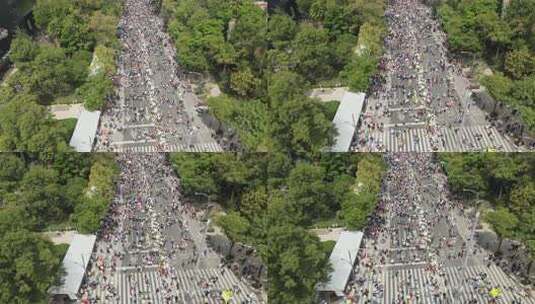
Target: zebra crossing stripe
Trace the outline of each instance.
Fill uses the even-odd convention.
[[[416,273],[414,274],[415,278],[415,282],[417,283],[417,287],[421,292],[419,293],[421,298],[421,301],[426,304],[428,299],[428,297],[425,284],[426,280],[425,281],[426,277],[425,272],[420,271],[421,269],[418,270],[414,272]]]
[[[446,289],[448,290],[446,291],[447,295],[449,298],[453,298],[453,288],[455,288],[459,283],[455,274],[455,269],[452,267],[447,267],[444,269],[446,273],[446,277],[448,278],[448,285],[451,287]],[[459,292],[461,292],[461,290],[456,290]],[[462,285],[460,287],[462,290]]]
[[[120,286],[120,291],[121,299],[119,299],[122,304],[124,300],[126,302],[127,302],[129,291],[128,280],[126,279],[125,281],[124,277],[125,273],[126,272],[120,271],[118,275],[118,277],[120,276],[119,280],[121,285]]]
[[[162,279],[158,272],[154,271],[150,271],[148,277],[149,275],[149,284],[151,284],[145,287],[147,287],[147,291],[151,297],[152,301],[159,301],[156,303],[163,303],[162,292]],[[156,292],[157,287],[160,291],[161,292]]]

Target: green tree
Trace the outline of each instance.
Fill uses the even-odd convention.
[[[386,31],[384,26],[366,22],[362,25],[359,32],[358,39],[358,46],[362,49],[361,52],[364,52],[376,57],[381,55],[383,46],[383,38]]]
[[[316,82],[320,79],[327,79],[332,76],[334,71],[331,65],[333,56],[332,50],[329,45],[329,38],[326,30],[316,28],[311,25],[306,24],[302,25],[293,42],[293,60],[299,63],[296,68],[299,73],[308,80],[312,82]]]
[[[527,77],[521,80],[514,81],[511,88],[510,95],[515,101],[515,106],[526,106],[533,109],[532,105],[534,104],[535,100],[535,76]]]
[[[25,164],[16,154],[6,153],[0,153],[0,182],[17,182],[21,180],[25,171]]]
[[[116,37],[116,33],[118,21],[118,17],[113,15],[109,15],[105,14],[100,11],[96,11],[91,14],[88,24],[89,30],[95,39],[96,44],[108,48],[115,49],[119,48],[119,42]]]
[[[22,95],[18,95],[14,100],[5,105],[1,106],[0,115],[0,150],[9,151],[16,151],[39,152],[39,153],[53,155],[54,152],[69,151],[67,144],[64,140],[61,133],[54,127],[54,123],[47,110],[36,103],[36,98],[32,96]]]
[[[505,69],[510,76],[515,79],[520,79],[531,74],[535,73],[535,56],[532,55],[527,48],[517,50],[513,50],[507,53],[505,59]]]
[[[10,231],[15,231],[23,229],[30,229],[31,223],[28,222],[26,213],[25,213],[24,209],[18,206],[14,206],[14,204],[7,204],[0,209],[0,236]],[[6,198],[8,196],[4,196],[2,199]],[[8,201],[12,198],[8,198],[7,201]],[[17,198],[13,198],[14,201]]]
[[[217,218],[217,222],[231,241],[231,245],[229,251],[230,255],[235,244],[235,243],[246,240],[246,235],[250,227],[250,225],[247,219],[241,216],[236,212],[231,212]]]
[[[181,180],[182,191],[187,195],[193,195],[196,193],[202,193],[215,196],[218,192],[218,186],[214,172],[215,170],[213,160],[213,156],[209,154],[198,154],[176,153],[172,153],[170,156],[171,162]]]
[[[93,48],[94,44],[93,35],[90,34],[89,27],[88,25],[79,14],[72,13],[61,17],[61,27],[58,32],[53,32],[57,37],[59,41],[61,46],[66,49],[68,53],[72,53],[78,50],[89,50]]]
[[[304,15],[308,15],[312,5],[315,1],[316,0],[298,0],[294,1],[296,2],[300,13]]]
[[[97,59],[98,65],[100,68],[97,73],[101,71],[109,77],[115,75],[116,71],[116,65],[115,63],[116,59],[116,55],[115,50],[98,44],[94,51],[94,55]]]
[[[440,155],[445,165],[445,170],[448,176],[448,182],[451,188],[454,192],[461,193],[467,188],[482,193],[488,191],[489,187],[488,183],[481,171],[481,168],[485,165],[481,155],[469,153],[470,154],[463,154],[445,153]]]
[[[36,21],[36,25],[42,29],[46,29],[50,26],[52,28],[59,27],[59,24],[54,23],[58,23],[61,18],[69,14],[73,8],[71,1],[67,0],[37,0],[33,9],[33,15]],[[52,32],[51,29],[47,31]]]
[[[513,184],[518,180],[518,176],[521,171],[522,164],[517,161],[517,159],[506,154],[490,153],[484,158],[484,162],[487,163],[488,177],[492,187],[498,190],[498,200],[501,200],[504,190],[510,189]]]
[[[486,220],[491,224],[499,239],[499,242],[496,251],[499,252],[504,238],[511,238],[514,236],[515,230],[518,224],[518,218],[514,214],[510,212],[505,208],[499,208],[494,211],[489,212],[486,216]]]
[[[511,80],[500,73],[496,73],[491,76],[487,76],[482,79],[482,84],[488,89],[490,94],[498,101],[503,102],[510,100],[510,92],[513,84]]]
[[[300,227],[289,225],[283,225],[281,226],[272,226],[267,233],[267,245],[262,253],[265,262],[267,260],[268,274],[268,296],[271,303],[278,304],[283,304],[312,303],[316,293],[315,288],[318,283],[326,281],[330,270],[328,258],[325,254],[319,239]]]
[[[102,109],[106,102],[108,97],[113,93],[113,84],[111,80],[108,76],[103,73],[98,73],[98,74],[88,77],[86,83],[79,88],[77,93],[84,102],[84,106],[89,110],[93,111]]]
[[[322,167],[317,166],[302,162],[298,162],[288,176],[288,196],[290,212],[300,219],[303,224],[307,225],[311,224],[313,220],[323,218],[331,214],[335,204],[333,194],[328,184],[323,181],[325,173]]]
[[[240,213],[244,215],[247,219],[252,220],[256,217],[262,216],[265,212],[268,205],[269,198],[268,194],[264,188],[257,188],[259,189],[254,189],[247,192],[242,196],[240,204]]]
[[[65,220],[67,215],[72,212],[73,208],[72,202],[67,201],[59,183],[59,175],[55,170],[46,168],[39,165],[32,165],[25,174],[21,182],[19,195],[16,204],[24,208],[29,220],[36,228],[41,229],[50,223],[56,223],[60,221]]]
[[[39,51],[39,46],[34,42],[30,36],[23,32],[18,30],[15,37],[12,41],[10,47],[10,54],[9,56],[12,61],[16,63],[21,62],[29,62],[35,59]]]
[[[233,91],[238,95],[242,97],[250,96],[256,89],[259,84],[259,80],[255,78],[254,74],[253,74],[249,68],[244,69],[236,71],[231,73],[230,86]]]
[[[33,233],[26,230],[18,230],[0,233],[0,283],[0,302],[5,303],[19,303],[24,304],[45,303],[48,296],[47,289],[55,282],[60,265],[60,259],[55,255],[53,244],[49,241],[45,240]]]
[[[287,15],[283,14],[275,14],[270,16],[270,20],[269,20],[267,37],[268,37],[270,43],[276,48],[281,49],[285,49],[288,47],[295,36],[296,32],[296,23],[292,18]]]
[[[271,101],[272,107],[277,107],[283,103],[289,100],[303,96],[308,86],[304,80],[299,74],[289,71],[280,71],[282,72],[275,73],[270,76],[268,86],[268,96]]]
[[[21,67],[21,72],[30,75],[30,90],[39,97],[39,100],[48,103],[55,97],[68,95],[73,92],[73,74],[70,66],[67,65],[67,58],[63,49],[50,46],[42,46],[34,61]]]
[[[72,221],[76,224],[76,229],[82,233],[93,233],[97,232],[101,225],[101,221],[106,212],[108,208],[108,204],[102,198],[96,197],[92,197],[90,198],[86,197],[76,206],[75,211],[72,216]]]
[[[366,92],[371,82],[371,76],[376,72],[377,68],[378,62],[377,58],[365,54],[363,55],[356,56],[350,63],[345,66],[343,71],[340,72],[340,77],[344,80],[351,90],[359,92]]]
[[[357,35],[360,26],[360,22],[359,17],[356,11],[355,12],[351,6],[346,6],[337,4],[331,1],[327,6],[325,11],[323,15],[323,25],[328,31],[331,38],[335,38],[347,34]]]
[[[378,200],[381,187],[382,177],[385,170],[385,165],[380,156],[370,155],[365,155],[358,163],[357,175],[355,181],[355,186],[352,192],[346,193],[343,199],[341,215],[347,227],[354,229],[362,229],[367,222],[368,217],[375,209]]]
[[[453,52],[467,52],[480,53],[483,49],[483,45],[478,34],[473,27],[467,23],[471,22],[473,24],[473,18],[467,19],[459,13],[455,11],[452,7],[445,3],[439,7],[438,14],[441,20],[443,27],[447,34],[449,47]]]
[[[115,184],[117,180],[117,176],[119,172],[119,168],[113,155],[107,154],[99,154],[92,165],[90,171],[88,185],[89,196],[101,198],[108,202],[115,196]]]
[[[235,26],[230,35],[230,41],[241,57],[247,60],[252,60],[256,58],[257,50],[265,49],[267,45],[266,39],[267,29],[267,17],[264,12],[251,1],[243,1],[240,6],[238,16],[237,15]]]
[[[337,70],[342,68],[352,59],[354,52],[354,48],[356,44],[356,36],[346,33],[338,36],[336,41],[332,43],[334,50],[335,59],[333,63],[334,63]]]
[[[531,0],[512,0],[509,4],[506,10],[506,20],[513,32],[514,38],[524,43],[525,40],[526,45],[531,46],[531,49],[535,51],[535,1]]]
[[[319,102],[302,97],[289,100],[277,107],[271,109],[270,135],[276,143],[277,149],[281,149],[297,155],[304,155],[317,153],[322,149],[330,146],[333,144],[336,131],[332,123],[326,116],[325,110]]]

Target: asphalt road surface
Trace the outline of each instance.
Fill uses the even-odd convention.
[[[119,23],[118,32],[123,49],[118,59],[118,97],[110,101],[103,113],[97,135],[97,140],[94,151],[139,152],[182,151],[207,152],[219,152],[224,150],[216,139],[215,132],[205,124],[202,102],[192,91],[188,78],[176,62],[176,55],[174,46],[164,29],[162,20],[155,14],[150,0],[125,0],[124,11]]]
[[[347,290],[347,296],[357,303],[434,303],[464,303],[493,303],[489,294],[491,288],[500,288],[501,294],[494,303],[535,303],[535,298],[529,296],[527,287],[522,285],[508,270],[497,265],[506,265],[506,261],[496,259],[476,243],[472,228],[476,221],[475,210],[465,208],[463,203],[452,200],[448,190],[447,180],[439,165],[430,153],[417,154],[407,153],[398,153],[386,155],[390,168],[383,184],[383,190],[377,210],[365,232],[364,244],[359,253],[359,261],[354,270],[355,275]]]
[[[228,302],[234,304],[253,303],[261,303],[257,297],[258,290],[254,290],[246,280],[235,275],[222,261],[221,257],[207,245],[206,234],[205,212],[182,202],[179,180],[168,163],[164,154],[156,153],[144,154],[119,154],[121,173],[117,195],[98,234],[96,248],[93,253],[86,281],[81,289],[82,303],[145,303],[158,304],[222,303],[222,292],[230,290],[234,297]]]
[[[367,97],[367,105],[352,150],[356,151],[415,152],[425,152],[442,151],[453,152],[493,150],[510,152],[519,150],[506,135],[500,133],[492,122],[488,121],[485,114],[474,103],[470,96],[468,79],[464,78],[458,66],[448,61],[445,35],[441,30],[437,21],[433,19],[431,9],[417,0],[394,0],[389,3],[385,14],[389,28],[389,32],[385,40],[385,54],[381,63],[381,76],[374,80],[370,96]]]

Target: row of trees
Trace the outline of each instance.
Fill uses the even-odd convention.
[[[365,1],[303,0],[297,2],[297,10],[293,10],[293,6],[283,5],[287,10],[278,10],[270,19],[268,35],[271,46],[269,57],[270,71],[277,71],[283,69],[288,69],[297,72],[309,82],[315,84],[325,81],[342,83],[357,91],[366,91],[369,85],[371,77],[376,71],[379,59],[382,53],[382,43],[386,30],[384,19],[385,4],[383,0]]]
[[[219,79],[223,89],[227,92],[241,98],[261,96],[262,87],[261,81],[263,69],[262,60],[266,44],[265,40],[267,29],[266,23],[267,15],[251,1],[227,1],[205,0],[201,1],[189,0],[185,1],[167,0],[163,3],[164,14],[168,20],[168,31],[175,42],[180,63],[186,70],[201,72],[209,72],[213,74]]]
[[[321,154],[308,158],[292,158],[289,154],[277,153],[261,153],[256,154],[171,154],[170,159],[180,177],[183,190],[190,198],[209,196],[208,199],[220,202],[226,210],[226,214],[217,218],[217,222],[233,242],[240,242],[254,246],[268,269],[268,295],[271,303],[311,303],[314,297],[316,284],[327,279],[330,270],[328,262],[328,257],[330,253],[314,234],[307,230],[319,222],[340,219],[350,222],[358,218],[360,222],[352,227],[359,227],[363,224],[375,201],[378,189],[376,183],[384,168],[380,155]],[[373,192],[376,196],[366,194],[371,201],[361,204],[355,201],[355,184],[366,184],[359,188],[361,193]],[[355,217],[360,212],[361,216]]]
[[[163,5],[169,32],[175,41],[179,62],[187,69],[215,75],[226,95],[208,100],[212,114],[237,133],[240,137],[245,148],[252,151],[264,150],[277,151],[299,155],[318,152],[332,144],[335,132],[331,122],[332,109],[306,96],[308,89],[322,81],[330,81],[335,78],[357,90],[366,91],[371,77],[375,72],[382,47],[384,4],[382,0],[366,1],[332,1],[328,0],[298,1],[299,11],[277,11],[269,16],[250,0],[246,1],[188,1],[166,0]],[[358,44],[361,51],[357,54],[354,50]]]
[[[48,289],[57,278],[63,251],[61,246],[55,246],[39,234],[43,231],[73,227],[84,234],[96,231],[114,192],[117,167],[112,155],[101,154],[95,155],[75,153],[40,154],[16,153],[0,153],[0,282],[0,303],[46,303]]]
[[[490,202],[494,210],[488,212],[484,219],[492,225],[500,240],[497,251],[499,251],[504,238],[521,240],[530,253],[533,261],[535,258],[535,201],[535,156],[531,153],[485,153],[481,154],[463,153],[461,154],[441,154],[441,158],[448,176],[449,185],[453,193],[464,198],[470,197],[475,198],[471,191],[478,193],[481,198]]]
[[[41,151],[47,153],[60,153],[69,151],[67,143],[73,130],[60,122],[54,121],[45,106],[55,103],[63,103],[84,102],[87,109],[93,110],[101,108],[107,97],[114,92],[110,77],[115,73],[115,57],[119,44],[115,34],[120,10],[120,1],[84,0],[37,0],[33,11],[40,38],[38,42],[20,30],[11,43],[10,60],[14,63],[15,69],[0,88],[0,150],[11,151]],[[90,72],[90,65],[94,57],[98,65]]]
[[[497,100],[511,105],[519,110],[524,121],[531,131],[535,130],[535,109],[533,105],[535,101],[535,44],[535,0],[512,0],[505,8],[501,7],[505,1],[495,0],[480,0],[476,1],[460,0],[449,0],[439,6],[437,12],[448,35],[449,48],[458,54],[471,53],[477,56],[483,56],[498,72],[491,76],[483,77],[483,83]]]
[[[163,5],[163,13],[168,25],[167,29],[175,43],[179,63],[188,70],[213,75],[223,92],[222,96],[209,99],[208,103],[211,113],[240,137],[243,147],[251,151],[266,150],[270,145],[268,128],[269,122],[268,104],[265,97],[266,83],[264,77],[265,54],[266,50],[267,14],[252,1],[219,1],[213,0],[193,1],[164,0]]]

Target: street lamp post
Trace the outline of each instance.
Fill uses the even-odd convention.
[[[465,188],[463,191],[472,193],[476,195],[475,204],[476,213],[469,232],[469,236],[467,240],[466,251],[464,258],[463,265],[462,275],[461,276],[464,280],[466,276],[467,266],[468,262],[468,258],[472,255],[473,249],[475,242],[475,231],[479,221],[480,213],[478,209],[480,205],[481,201],[479,197],[480,193],[472,189]],[[458,290],[462,284],[462,280],[452,290],[451,302],[456,303],[455,299],[460,301],[460,293]],[[453,294],[455,294],[455,298],[454,300]]]

